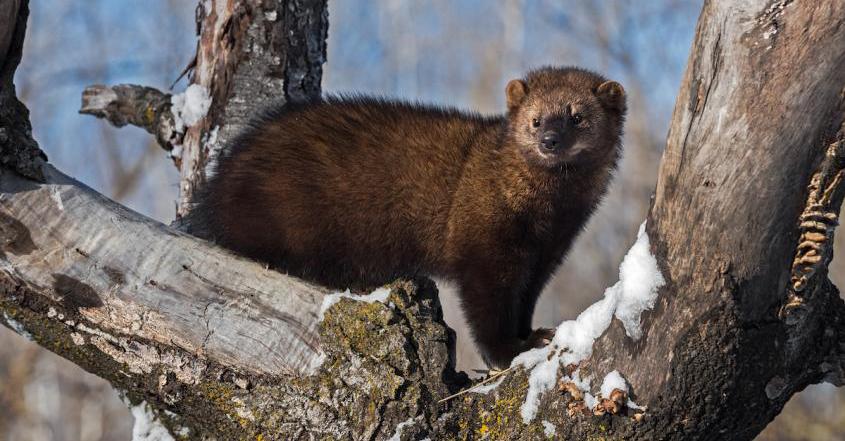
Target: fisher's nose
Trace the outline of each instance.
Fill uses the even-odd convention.
[[[559,134],[555,131],[545,131],[541,139],[541,143],[545,149],[550,150],[556,150],[560,145],[561,138]]]

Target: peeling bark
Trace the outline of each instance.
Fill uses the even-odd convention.
[[[794,393],[818,381],[845,383],[845,305],[826,276],[836,220],[843,198],[843,86],[845,82],[845,5],[832,0],[814,2],[709,0],[705,3],[673,119],[646,228],[666,281],[655,308],[644,317],[642,339],[631,340],[616,320],[595,344],[593,355],[576,367],[597,379],[618,369],[631,385],[631,398],[648,408],[643,415],[624,411],[621,397],[599,403],[599,413],[585,407],[578,391],[564,384],[542,396],[538,418],[524,424],[519,411],[526,395],[528,373],[517,367],[500,376],[495,386],[445,399],[468,385],[466,377],[454,372],[454,334],[444,325],[434,286],[427,280],[392,283],[386,303],[342,299],[320,315],[327,291],[264,268],[125,210],[48,166],[39,184],[3,169],[0,187],[0,322],[111,382],[136,403],[145,400],[173,433],[189,439],[424,439],[544,439],[551,428],[560,439],[686,440],[691,439],[752,440]],[[203,2],[198,11],[200,41],[193,81],[209,89],[214,100],[209,114],[186,133],[181,212],[188,211],[191,189],[202,184],[205,166],[257,107],[271,99],[306,99],[319,91],[319,67],[324,56],[325,3],[317,1],[222,1]]]
[[[304,99],[319,96],[322,67],[325,57],[328,22],[326,0],[247,0],[239,2],[216,0],[209,2],[200,2],[197,13],[199,36],[196,65],[191,82],[207,88],[213,98],[212,107],[205,118],[186,132],[184,144],[178,215],[183,215],[189,211],[194,190],[204,184],[207,168],[212,165],[224,146],[253,118],[257,111],[271,104],[282,104],[289,99]]]

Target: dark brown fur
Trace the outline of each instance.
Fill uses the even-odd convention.
[[[220,161],[197,206],[186,220],[190,232],[274,267],[335,288],[378,286],[399,277],[430,275],[458,281],[463,310],[488,364],[505,367],[517,353],[542,343],[551,334],[546,330],[532,331],[531,321],[535,303],[542,289],[605,192],[618,157],[626,100],[621,86],[592,73],[575,68],[543,68],[507,85],[508,114],[491,118],[450,109],[363,97],[343,98],[331,97],[312,103],[272,109],[233,143]],[[552,133],[560,149],[544,150],[542,138]]]

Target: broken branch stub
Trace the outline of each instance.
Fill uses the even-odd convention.
[[[161,147],[168,151],[172,150],[174,146],[181,143],[185,133],[185,126],[179,127],[172,112],[171,94],[165,93],[151,87],[127,84],[113,86],[95,85],[87,87],[83,92],[81,105],[79,113],[86,114],[105,119],[117,127],[122,127],[128,124],[143,128],[149,133],[155,136],[156,140]]]

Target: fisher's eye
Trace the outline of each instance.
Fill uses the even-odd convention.
[[[579,113],[574,113],[571,118],[574,124],[576,125],[580,124],[583,120],[583,118],[581,114]]]
[[[541,123],[539,118],[533,118],[532,123],[532,127],[537,128],[539,127]]]

